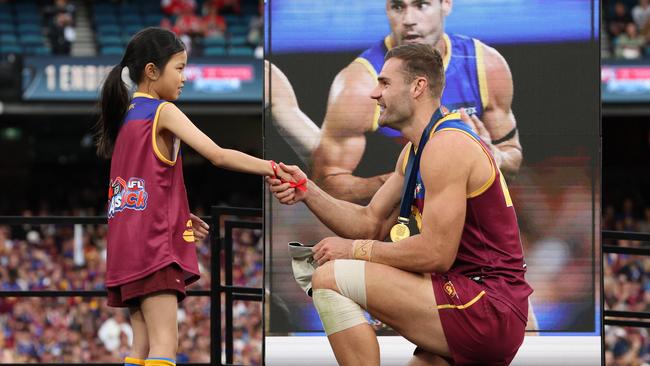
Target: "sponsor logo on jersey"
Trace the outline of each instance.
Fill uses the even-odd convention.
[[[459,113],[461,108],[464,109],[467,114],[471,116],[472,115],[477,115],[478,111],[478,109],[475,105],[467,104],[455,104],[447,107],[442,110],[446,109],[451,113]]]
[[[127,181],[121,177],[117,177],[110,182],[108,196],[108,217],[109,219],[113,217],[118,213],[126,209],[130,209],[138,211],[146,210],[147,202],[148,195],[145,189],[145,183],[144,179],[133,177]]]

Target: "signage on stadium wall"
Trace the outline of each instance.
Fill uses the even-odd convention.
[[[601,69],[601,97],[603,102],[614,103],[650,102],[650,59],[644,63],[636,62],[632,63],[623,61],[610,63],[604,60]]]
[[[115,57],[25,57],[23,62],[22,87],[22,100],[27,101],[96,101],[99,97],[101,86],[107,74],[120,59]],[[191,58],[185,70],[186,80],[182,93],[178,101],[185,102],[260,102],[262,98],[262,60],[248,58],[198,58]]]

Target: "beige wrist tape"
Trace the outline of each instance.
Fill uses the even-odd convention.
[[[374,245],[374,240],[354,240],[353,243],[353,259],[363,260],[369,262],[371,261],[373,245]]]

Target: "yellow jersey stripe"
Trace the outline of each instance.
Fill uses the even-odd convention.
[[[374,68],[366,58],[358,57],[352,62],[356,62],[362,65],[368,71],[375,81],[378,76]],[[378,124],[378,120],[380,113],[380,108],[378,104],[375,107],[373,118],[372,120],[371,131],[375,131],[379,128]]]
[[[136,365],[145,365],[145,360],[141,359],[134,358],[130,357],[125,357],[124,362]]]
[[[449,64],[452,53],[452,49],[451,42],[447,34],[445,32],[443,35],[443,39],[445,43],[446,47],[446,53],[443,58],[443,62],[444,70],[446,71]]]
[[[482,297],[485,295],[485,291],[481,291],[478,295],[471,300],[465,304],[460,305],[448,304],[437,305],[437,309],[457,309],[461,310],[466,309],[473,305],[475,303]]]
[[[161,161],[171,166],[174,166],[176,162],[176,156],[174,157],[174,161],[169,160],[162,154],[157,145],[156,136],[157,125],[159,117],[160,112],[163,106],[170,102],[162,102],[157,108],[153,123],[152,130],[152,144],[154,152],[157,158]]]
[[[143,97],[153,99],[157,99],[152,96],[146,93],[139,92],[135,92],[133,95],[133,98],[138,97]]]
[[[485,191],[491,187],[495,180],[496,174],[496,169],[490,154],[486,149],[483,144],[476,140],[472,135],[465,131],[457,128],[446,128],[439,130],[442,131],[451,130],[460,132],[468,136],[474,141],[479,144],[483,151],[487,156],[490,162],[492,172],[490,178],[480,187],[467,195],[467,198],[473,198],[478,196],[485,192]]]
[[[437,122],[436,123],[432,129],[430,136],[430,137],[434,135],[436,131],[436,128],[442,123],[448,120],[453,119],[460,119],[460,113],[456,112],[457,113],[451,113],[447,115],[441,119]],[[409,147],[413,144],[410,141],[408,144],[407,150],[402,163],[402,172],[405,173],[406,167],[408,163],[408,159],[410,155],[411,148]],[[415,149],[416,153],[417,151],[417,146]]]
[[[391,35],[389,33],[384,39],[384,44],[387,50],[389,50],[393,48],[393,44]]]
[[[479,40],[473,39],[474,42],[476,58],[477,72],[479,88],[480,95],[483,111],[487,107],[489,99],[488,98],[488,89],[487,85],[485,63],[483,51],[483,46]]]

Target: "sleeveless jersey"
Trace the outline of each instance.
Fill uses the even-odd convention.
[[[161,107],[168,102],[140,93],[135,93],[119,131],[112,157],[108,201],[107,269],[105,286],[112,287],[140,279],[174,262],[182,268],[186,286],[200,277],[188,202],[184,183],[181,157],[179,153],[179,139],[174,139],[174,161],[169,160],[159,151],[154,134]]]
[[[453,113],[464,107],[468,115],[476,114],[480,119],[487,104],[488,97],[482,46],[479,40],[460,35],[451,35],[443,34],[443,39],[446,44],[447,52],[443,60],[445,71],[445,87],[443,91],[441,104]],[[383,67],[385,54],[393,47],[390,35],[362,53],[355,61],[361,63],[375,79]],[[388,127],[379,127],[377,123],[379,115],[379,107],[377,106],[373,120],[373,131],[378,130],[381,134],[391,137],[400,136],[399,132]]]
[[[480,280],[486,288],[488,295],[505,303],[525,322],[527,318],[528,296],[532,293],[532,289],[525,280],[526,265],[524,259],[517,218],[505,180],[499,170],[489,148],[460,118],[460,114],[451,114],[444,118],[434,127],[431,137],[436,133],[446,130],[455,130],[465,134],[481,145],[485,154],[489,157],[493,172],[492,176],[483,186],[467,195],[466,216],[457,256],[449,272]],[[424,208],[425,188],[420,174],[418,172],[412,206],[412,212],[420,229],[422,222],[421,214]],[[406,154],[404,161],[409,160]]]

